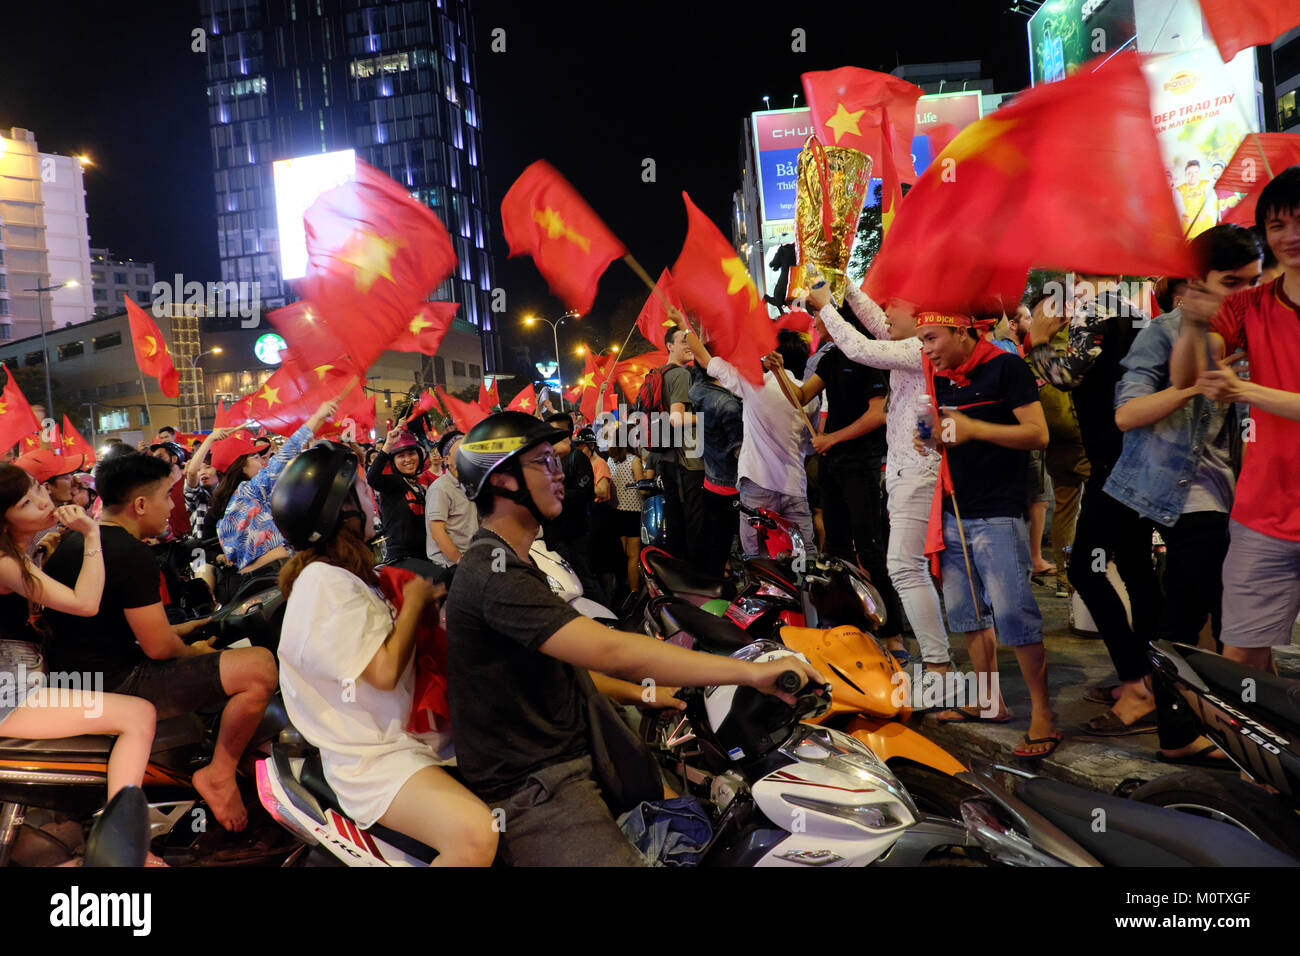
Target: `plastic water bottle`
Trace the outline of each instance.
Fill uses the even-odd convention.
[[[927,394],[923,396],[925,404],[924,410],[917,416],[916,429],[922,441],[933,444],[934,440],[934,430],[937,424],[937,418],[932,397]]]

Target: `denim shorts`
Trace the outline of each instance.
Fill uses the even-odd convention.
[[[995,626],[997,639],[1005,646],[1024,646],[1042,642],[1042,617],[1029,583],[1030,559],[1027,523],[1022,518],[997,517],[962,520],[970,563],[971,579],[968,575],[955,515],[945,512],[943,528],[944,548],[941,557],[943,595],[950,632],[969,632]],[[972,579],[979,606],[974,605],[972,595]]]
[[[219,661],[221,656],[219,652],[190,657],[159,660],[147,660],[139,664],[113,692],[145,699],[154,704],[159,720],[224,703],[229,696],[221,682]]]

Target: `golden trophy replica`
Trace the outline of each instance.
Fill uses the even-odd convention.
[[[871,176],[872,160],[866,153],[848,147],[824,146],[814,134],[807,139],[798,157],[796,193],[796,227],[795,232],[797,265],[790,271],[789,284],[790,291],[807,289],[808,283],[803,270],[809,264],[815,264],[829,283],[831,296],[837,306],[842,305],[848,282],[846,270]]]

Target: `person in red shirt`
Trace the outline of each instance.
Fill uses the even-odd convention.
[[[1272,646],[1290,643],[1293,625],[1300,610],[1300,419],[1300,295],[1300,165],[1279,173],[1262,191],[1257,206],[1257,225],[1283,270],[1276,280],[1223,299],[1196,283],[1184,294],[1182,331],[1170,359],[1171,383],[1178,388],[1196,384],[1215,401],[1247,402],[1252,409],[1243,434],[1245,453],[1230,522],[1231,543],[1224,563],[1222,639],[1226,658],[1263,669],[1272,668]],[[1240,380],[1229,367],[1243,351],[1250,359],[1250,382]],[[1207,351],[1215,367],[1206,370]]]

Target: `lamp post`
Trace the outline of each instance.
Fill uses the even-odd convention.
[[[193,381],[194,387],[194,403],[196,418],[196,430],[201,429],[202,425],[201,417],[202,389],[200,385],[198,362],[204,356],[210,354],[221,354],[223,350],[219,345],[213,348],[200,353],[190,358],[191,369],[195,372]]]
[[[558,326],[568,319],[576,320],[580,316],[576,310],[570,310],[554,320],[529,314],[524,317],[525,325],[531,326],[538,321],[544,322],[552,326],[557,368],[557,378],[562,379],[562,371],[558,341]],[[561,384],[560,402],[562,411],[564,410],[563,385]]]
[[[53,292],[65,287],[79,287],[78,281],[74,279],[46,287],[40,286],[30,289],[24,289],[19,291],[36,293],[38,298],[38,311],[41,329],[43,362],[45,382],[47,395],[47,415],[52,417],[54,413],[46,336],[43,306],[43,294],[47,292]]]

